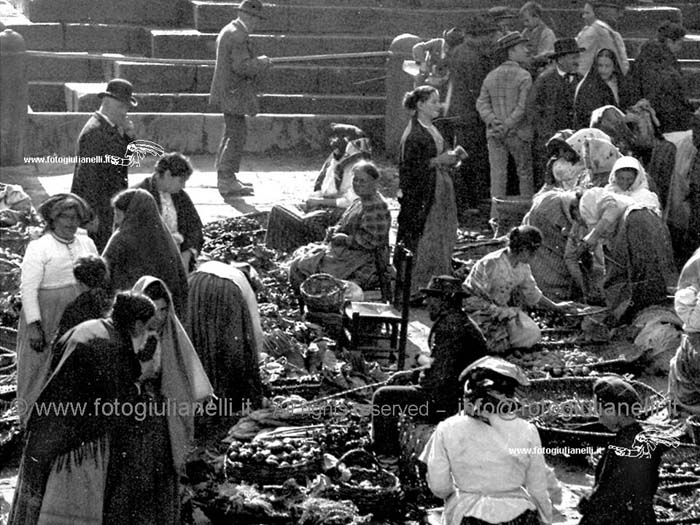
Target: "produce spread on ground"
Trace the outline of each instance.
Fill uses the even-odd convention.
[[[396,462],[383,457],[381,463],[367,451],[372,393],[387,380],[393,371],[383,363],[369,362],[344,350],[338,342],[338,315],[334,322],[311,322],[302,316],[288,282],[284,265],[289,255],[264,247],[267,214],[261,213],[211,223],[206,226],[203,258],[248,263],[255,269],[261,285],[258,297],[265,349],[260,358],[260,370],[270,404],[220,428],[212,425],[204,435],[200,432],[188,465],[183,490],[183,514],[189,523],[204,523],[204,516],[213,523],[288,523],[338,525],[370,523],[422,523],[427,507],[442,505],[428,494],[417,470],[416,454],[431,429],[404,421],[403,437],[411,445]],[[601,373],[639,374],[657,368],[652,355],[636,344],[648,328],[652,340],[655,333],[646,322],[612,333],[598,326],[595,308],[579,316],[565,317],[531,313],[543,331],[543,340],[532,352],[515,352],[507,357],[522,367],[534,381],[523,402],[547,400],[574,405],[590,401],[590,384]],[[0,251],[0,325],[0,458],[18,462],[20,437],[12,403],[16,378],[14,341],[19,309],[19,267],[22,255],[21,242],[11,242]],[[655,508],[661,523],[698,523],[700,519],[700,455],[695,447],[686,443],[664,458]],[[611,435],[597,425],[593,413],[568,417],[546,411],[531,417],[541,430],[544,445],[604,445]],[[478,257],[503,244],[473,233],[461,230],[455,254],[456,274],[465,275]],[[643,396],[651,401],[650,419],[662,417],[663,399],[648,386]],[[683,422],[664,420],[657,425],[685,441]],[[592,466],[573,463],[572,468],[592,472]],[[12,239],[20,241],[25,233],[14,231]]]

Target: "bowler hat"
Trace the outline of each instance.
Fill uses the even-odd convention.
[[[240,5],[238,9],[240,11],[263,19],[267,19],[262,13],[263,6],[260,0],[244,0]]]
[[[462,285],[461,281],[457,278],[446,275],[439,276],[433,276],[430,280],[426,288],[421,288],[420,292],[430,296],[458,296],[465,297],[468,295]]]
[[[554,44],[554,52],[549,56],[552,58],[557,58],[569,54],[577,54],[581,52],[585,51],[585,48],[579,47],[575,39],[570,37],[556,40]]]
[[[105,91],[97,95],[100,99],[106,96],[113,98],[131,106],[131,107],[135,107],[139,104],[133,95],[133,86],[128,80],[117,78],[109,81]]]
[[[515,31],[508,33],[497,40],[497,44],[499,49],[503,50],[507,50],[516,45],[522,43],[526,43],[528,40],[522,36],[519,32]]]

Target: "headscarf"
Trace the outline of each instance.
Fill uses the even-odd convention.
[[[675,297],[675,310],[678,316],[684,323],[683,327],[684,331],[691,332],[700,332],[700,248],[698,248],[693,255],[686,263],[681,272]]]
[[[609,139],[601,138],[590,138],[584,141],[582,149],[582,157],[586,168],[590,171],[592,180],[594,180],[597,174],[609,174],[612,170],[615,163],[622,155],[618,148]]]
[[[594,187],[585,191],[580,199],[579,208],[580,215],[589,228],[595,226],[599,219],[603,197],[605,196],[606,191],[600,187]]]
[[[656,194],[648,189],[648,183],[646,173],[640,162],[636,158],[629,156],[625,156],[618,159],[615,163],[611,172],[608,185],[605,186],[605,190],[612,193],[624,195],[632,198],[637,206],[650,209],[660,216],[661,214],[661,209],[658,197]],[[617,180],[617,172],[624,169],[630,169],[635,170],[637,174],[635,179],[631,186],[626,190],[622,190],[619,186]]]
[[[632,413],[632,406],[641,406],[641,399],[638,393],[633,386],[621,378],[614,376],[605,376],[600,378],[594,383],[593,392],[600,404],[605,405],[614,405],[619,408],[626,407],[629,413]]]
[[[169,298],[168,315],[160,340],[161,352],[161,393],[168,401],[168,425],[174,466],[179,473],[185,462],[185,457],[194,437],[194,412],[196,404],[212,396],[213,389],[196,352],[175,312],[170,292],[163,280],[150,276],[143,276],[137,281],[132,290],[144,294],[147,287],[153,283],[158,282],[166,289]],[[188,407],[184,411],[176,407]]]
[[[161,217],[154,199],[148,191],[141,189],[130,189],[125,192],[132,192],[133,196],[124,215],[124,220],[109,240],[102,255],[108,263],[113,286],[117,290],[126,290],[131,288],[139,278],[145,275],[152,275],[163,280],[172,296],[176,312],[180,315],[184,315],[187,298],[187,278],[179,251]]]
[[[41,204],[37,210],[43,219],[47,224],[47,229],[52,229],[53,223],[60,214],[67,210],[74,209],[78,216],[81,227],[92,219],[93,215],[90,207],[84,199],[72,193],[61,193],[50,197]]]

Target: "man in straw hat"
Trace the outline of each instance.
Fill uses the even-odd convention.
[[[434,276],[422,291],[427,297],[427,309],[434,323],[428,339],[432,361],[431,366],[398,372],[389,380],[388,386],[378,389],[373,398],[372,423],[372,436],[374,450],[381,454],[396,454],[398,450],[398,420],[401,412],[414,416],[428,417],[431,421],[440,421],[456,413],[462,394],[462,385],[459,380],[459,374],[468,365],[486,354],[486,343],[480,330],[462,309],[462,301],[467,294],[458,278],[450,276]]]
[[[531,197],[534,193],[532,173],[531,141],[532,137],[531,128],[525,116],[526,101],[532,84],[531,74],[521,66],[529,61],[528,41],[517,32],[511,32],[497,40],[498,48],[508,56],[503,63],[489,73],[483,82],[476,107],[487,128],[486,132],[489,156],[492,198],[504,198],[507,193],[507,180],[508,154],[512,155],[515,161],[519,183],[519,192],[521,197]],[[496,208],[492,204],[491,215],[492,220],[498,220]]]
[[[135,138],[134,126],[128,115],[129,110],[137,106],[137,102],[133,95],[133,85],[125,79],[116,78],[109,81],[105,90],[97,96],[101,99],[100,108],[93,114],[82,129],[77,142],[77,159],[71,188],[71,192],[85,199],[95,212],[98,222],[96,227],[88,228],[98,250],[102,251],[112,232],[113,214],[110,201],[114,195],[128,186],[128,164],[117,160],[125,158],[128,144]]]
[[[217,38],[216,63],[210,94],[210,104],[222,110],[224,115],[225,129],[219,148],[216,162],[217,172],[217,186],[223,197],[252,195],[253,187],[238,180],[237,175],[240,169],[241,158],[247,136],[246,115],[253,116],[260,110],[257,95],[261,75],[271,67],[271,60],[265,55],[257,56],[249,36],[264,18],[261,0],[244,0],[239,6],[238,17],[223,28]]]
[[[557,131],[572,128],[573,124],[573,107],[576,88],[582,77],[578,73],[579,54],[582,50],[573,38],[563,38],[557,40],[554,45],[554,52],[550,55],[555,67],[546,69],[538,76],[533,85],[528,102],[528,114],[531,118],[534,137],[533,155],[535,179],[535,188],[541,186],[547,158],[545,146],[547,142]]]

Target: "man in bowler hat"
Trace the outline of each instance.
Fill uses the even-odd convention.
[[[528,115],[531,119],[533,131],[533,157],[536,188],[540,187],[544,180],[544,172],[547,160],[545,144],[557,131],[573,128],[573,107],[576,88],[582,77],[578,74],[579,56],[582,50],[573,38],[563,38],[555,41],[554,52],[551,56],[554,66],[546,69],[538,76],[533,85],[528,103]]]
[[[107,84],[106,90],[98,95],[101,100],[100,108],[93,114],[82,129],[77,142],[77,161],[70,191],[85,199],[92,208],[98,221],[96,225],[87,228],[99,252],[103,250],[112,232],[113,214],[110,200],[115,194],[128,187],[128,162],[124,162],[128,145],[134,138],[134,126],[128,115],[128,111],[138,105],[133,95],[133,85],[125,79],[115,78]]]
[[[244,0],[239,6],[238,17],[223,28],[217,38],[216,63],[210,94],[210,104],[224,112],[225,130],[220,144],[216,162],[218,188],[223,197],[251,195],[253,191],[252,186],[241,182],[237,176],[240,169],[241,158],[247,135],[246,116],[254,116],[259,110],[257,95],[262,74],[272,65],[270,59],[263,55],[257,55],[249,36],[264,18],[261,0]]]

